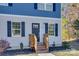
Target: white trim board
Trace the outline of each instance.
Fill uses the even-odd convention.
[[[49,19],[53,19],[54,21],[54,19],[57,20],[58,20],[62,18],[57,18],[45,17],[37,16],[33,16],[23,15],[19,15],[7,14],[0,14],[0,16],[9,16],[20,17],[27,17],[32,18],[36,18],[40,19],[38,18],[42,19],[46,19],[44,18]]]

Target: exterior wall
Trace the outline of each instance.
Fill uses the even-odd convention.
[[[25,48],[28,48],[29,46],[29,34],[33,33],[32,32],[32,23],[40,23],[40,35],[41,39],[40,37],[40,42],[43,42],[43,35],[45,32],[45,27],[44,23],[52,23],[50,22],[54,23],[58,23],[58,36],[57,37],[53,36],[52,39],[49,35],[49,46],[50,44],[50,47],[54,40],[56,44],[56,46],[61,46],[62,45],[61,34],[61,22],[60,18],[55,18],[41,17],[28,16],[14,15],[0,14],[0,38],[6,39],[6,40],[10,42],[11,47],[15,48],[14,49],[18,47],[19,49],[20,47],[20,43],[22,42]],[[25,37],[7,37],[7,21],[18,21],[16,22],[24,21],[25,23]]]
[[[60,18],[61,16],[61,4],[60,3],[56,3],[56,8],[55,6],[56,10],[57,11],[43,11],[35,9],[34,8],[34,3],[13,3],[13,6],[0,6],[0,13],[3,14],[10,14],[19,15],[23,15],[34,16],[47,17],[56,18]],[[53,3],[52,2],[52,4],[53,4]]]

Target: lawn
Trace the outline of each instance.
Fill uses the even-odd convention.
[[[79,56],[79,50],[65,50],[63,51],[56,51],[50,52],[56,56]]]
[[[39,54],[41,53],[37,54],[35,53],[27,54],[19,54],[15,56],[79,56],[79,51],[77,50],[62,50],[64,51],[60,50],[62,51],[53,51],[49,53],[45,53]]]

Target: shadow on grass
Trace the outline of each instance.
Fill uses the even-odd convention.
[[[74,50],[72,49],[79,50],[79,39],[75,40],[66,42],[62,42],[62,46],[58,47],[51,47],[50,46],[49,51],[61,51],[69,49],[67,50]]]
[[[54,51],[59,51],[68,50],[66,49],[71,50],[72,49],[79,50],[79,38],[78,40],[70,41],[66,42],[68,41],[64,42],[62,42],[62,46],[56,47],[49,47],[49,52]]]
[[[69,42],[69,43],[72,49],[79,50],[79,39],[72,41]]]

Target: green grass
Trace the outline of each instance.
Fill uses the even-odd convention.
[[[68,51],[67,50],[63,51],[55,51],[51,53],[54,54],[56,56],[79,56],[79,51],[77,50],[72,50]]]

